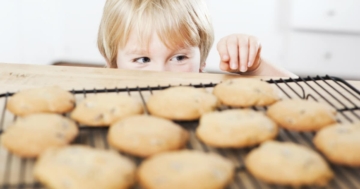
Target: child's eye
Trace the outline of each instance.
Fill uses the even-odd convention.
[[[146,57],[142,57],[140,58],[134,59],[134,62],[139,63],[143,63],[141,64],[145,63],[149,63],[151,61],[150,58]]]
[[[186,59],[187,59],[187,57],[183,55],[179,55],[179,56],[174,57],[169,60],[174,61],[180,62]]]

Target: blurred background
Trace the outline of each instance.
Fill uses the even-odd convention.
[[[263,45],[262,57],[272,63],[301,76],[314,75],[323,75],[327,74],[350,79],[360,79],[360,64],[357,59],[360,54],[360,0],[228,0],[207,0],[213,19],[216,38],[214,47],[208,57],[206,71],[211,72],[218,72],[219,57],[216,50],[216,43],[220,38],[233,33],[241,33],[250,34],[258,37]],[[105,63],[98,51],[96,43],[97,33],[105,0],[0,0],[0,62],[7,63],[17,63],[51,65],[52,64],[86,66],[96,66],[103,67]]]

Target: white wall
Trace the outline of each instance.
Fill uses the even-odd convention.
[[[0,0],[0,62],[36,64],[50,64],[57,61],[68,61],[96,63],[104,63],[103,59],[96,48],[96,41],[98,25],[100,21],[103,5],[105,0],[12,0]]]

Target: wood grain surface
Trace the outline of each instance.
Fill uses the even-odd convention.
[[[253,77],[266,79],[267,78],[289,77],[294,75],[289,72],[284,71],[280,71],[275,75],[270,76],[262,75],[257,76],[233,74],[188,73],[161,72],[149,71],[127,70],[104,68],[75,67],[61,66],[28,65],[18,64],[8,64],[0,63],[0,93],[9,92],[14,92],[22,89],[29,88],[53,85],[57,85],[67,90],[76,89],[81,89],[126,87],[147,86],[167,85],[169,84],[174,85],[194,83],[216,83],[230,78],[239,77]]]

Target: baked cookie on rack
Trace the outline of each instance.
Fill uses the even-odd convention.
[[[71,189],[127,189],[134,184],[135,178],[135,164],[127,158],[115,152],[106,150],[94,149],[84,146],[76,145],[60,148],[54,148],[48,150],[40,156],[35,165],[34,172],[34,177],[47,187],[54,189],[62,189],[66,188]]]
[[[205,114],[201,117],[199,126],[197,127],[196,132],[197,137],[206,144],[210,146],[224,148],[238,148],[247,147],[251,146],[256,145],[267,140],[273,139],[277,136],[278,132],[278,127],[275,122],[266,116],[261,112],[257,112],[253,110],[249,109],[238,110],[234,109],[232,110],[227,110],[219,112],[213,112]]]
[[[309,148],[294,143],[284,142],[269,141],[264,143],[259,147],[251,151],[247,156],[245,160],[246,167],[249,172],[257,178],[267,183],[281,185],[287,185],[297,187],[305,185],[310,185],[325,186],[335,176],[324,159],[314,151]]]
[[[143,111],[143,106],[140,101],[131,97],[126,95],[110,94],[95,94],[97,95],[87,97],[87,98],[80,102],[71,114],[71,118],[79,122],[80,124],[88,126],[108,126],[123,118],[134,115],[142,114],[144,110]]]
[[[192,87],[173,87],[157,92],[148,99],[147,103],[147,107],[149,111],[152,115],[169,119],[176,120],[180,120],[187,121],[199,119],[202,114],[213,111],[217,107],[219,103],[217,98],[213,95],[207,92],[203,89],[199,89]]]
[[[110,127],[108,135],[108,141],[111,146],[121,151],[135,156],[142,157],[146,157],[151,156],[157,153],[168,151],[177,150],[183,148],[186,144],[189,138],[188,132],[180,126],[176,124],[169,120],[161,118],[145,115],[138,115],[125,118],[114,124]]]
[[[230,183],[233,178],[234,172],[234,165],[228,160],[216,154],[210,154],[198,151],[182,150],[184,151],[167,152],[155,155],[143,161],[139,168],[138,173],[139,182],[144,188],[169,189],[218,189],[223,188]]]
[[[14,114],[19,116],[23,116],[36,113],[57,113],[62,114],[70,111],[74,108],[75,104],[75,99],[73,95],[69,92],[59,87],[54,86],[52,87],[46,87],[30,89],[23,90],[13,95],[9,100],[7,104],[7,109]]]
[[[336,110],[329,105],[324,103],[306,100],[298,99],[289,99],[280,101],[270,106],[267,111],[267,115],[271,118],[281,126],[287,129],[297,131],[316,131],[322,128],[332,124],[336,122]]]
[[[328,160],[334,163],[347,166],[360,167],[360,123],[347,123],[345,124],[335,124],[325,128],[321,129],[316,135],[313,140],[314,144],[315,144],[316,148],[324,154]]]
[[[233,79],[227,80],[219,84],[214,87],[213,94],[217,96],[221,102],[223,104],[228,106],[239,107],[262,106],[266,106],[274,103],[279,100],[279,95],[276,89],[272,86],[266,82],[256,79],[242,78]]]
[[[60,115],[56,114],[40,113],[42,114],[34,114],[18,118],[13,125],[8,127],[2,135],[1,140],[2,144],[11,152],[21,157],[31,158],[36,157],[42,153],[47,149],[53,147],[65,146],[71,142],[78,134],[78,129],[75,123],[71,120]]]

